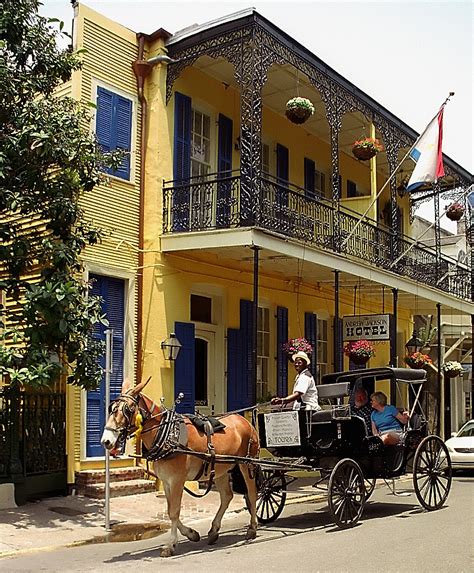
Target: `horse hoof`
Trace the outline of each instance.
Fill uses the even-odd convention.
[[[208,537],[208,544],[211,545],[215,544],[217,541],[219,536],[218,532],[209,532]]]
[[[167,546],[169,547],[164,547],[161,551],[161,557],[163,557],[165,558],[173,556],[175,551],[174,552],[174,547],[171,547]]]
[[[200,535],[197,531],[193,530],[192,529],[192,533],[189,535],[188,539],[193,542],[199,542],[200,540]]]
[[[246,536],[246,540],[251,540],[255,539],[257,535],[257,531],[254,529],[249,528],[247,531]]]

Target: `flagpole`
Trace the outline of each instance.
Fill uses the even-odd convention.
[[[351,231],[348,235],[342,242],[341,247],[345,245],[353,235],[378,199],[384,190],[396,174],[401,165],[410,154],[413,149],[426,132],[428,128],[439,113],[443,109],[450,99],[455,93],[450,91],[448,96],[443,103],[438,111],[428,123],[422,133],[418,137],[398,164],[393,172],[384,184],[373,200],[369,205],[366,210],[361,216]]]

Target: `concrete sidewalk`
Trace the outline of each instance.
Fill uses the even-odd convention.
[[[70,496],[49,498],[27,504],[15,509],[0,510],[0,558],[33,551],[38,551],[98,542],[135,540],[152,537],[169,528],[169,521],[167,516],[166,499],[163,493],[154,492],[113,498],[110,501],[110,510],[111,532],[106,532],[105,524],[104,501],[78,496]],[[219,506],[219,493],[212,491],[202,499],[196,499],[184,492],[181,515],[183,521],[188,524],[196,520],[207,519],[212,520]],[[301,478],[289,485],[286,504],[311,500],[324,499],[312,486],[315,480],[311,478]],[[246,511],[243,495],[235,494],[227,512]]]

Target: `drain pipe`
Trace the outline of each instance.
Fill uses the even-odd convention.
[[[139,199],[139,229],[138,252],[137,295],[137,354],[136,377],[136,383],[140,382],[142,377],[143,345],[143,336],[142,332],[143,322],[142,316],[143,308],[143,277],[144,255],[144,213],[145,203],[144,198],[145,182],[144,178],[145,172],[146,148],[147,138],[147,119],[148,113],[147,102],[144,93],[145,80],[151,71],[152,65],[143,60],[145,39],[145,35],[139,34],[138,58],[132,65],[137,81],[138,98],[141,106],[141,144]]]

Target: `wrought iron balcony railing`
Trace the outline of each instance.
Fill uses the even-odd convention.
[[[246,200],[241,188],[242,175],[231,172],[227,174],[213,174],[190,178],[186,180],[165,182],[163,188],[163,233],[167,234],[242,227],[256,227],[343,255],[349,255],[375,266],[415,280],[463,299],[471,300],[471,274],[469,268],[446,256],[438,256],[435,250],[404,236],[394,234],[391,230],[381,227],[369,220],[362,221],[355,232],[349,237],[359,219],[357,214],[342,206],[317,196],[309,196],[304,190],[293,185],[280,182],[269,176],[263,174],[253,186],[251,200]]]

